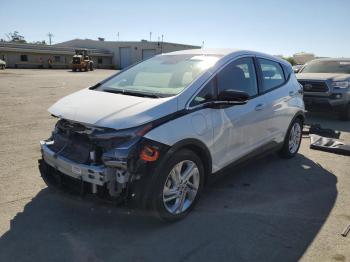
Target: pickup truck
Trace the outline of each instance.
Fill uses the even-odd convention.
[[[325,58],[313,60],[300,69],[299,73],[296,76],[299,82],[303,87],[304,95],[304,101],[306,109],[310,111],[331,111],[337,114],[341,120],[350,120],[350,59],[342,58],[337,59],[333,58]]]

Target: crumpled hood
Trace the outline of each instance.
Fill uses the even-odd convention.
[[[349,78],[350,78],[350,74],[346,74],[328,73],[298,73],[300,74],[296,74],[297,79],[300,80],[320,80],[327,81],[325,80],[338,81],[343,81]]]
[[[153,98],[139,97],[98,91],[86,89],[82,90],[62,98],[48,109],[50,113],[58,117],[86,124],[117,129],[122,129],[134,127],[151,121],[177,111],[177,102],[176,97],[164,98]]]

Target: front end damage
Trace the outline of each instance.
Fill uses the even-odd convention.
[[[135,196],[134,187],[135,183],[151,173],[159,161],[161,157],[168,149],[165,145],[143,138],[143,135],[152,128],[151,124],[121,131],[90,126],[70,121],[61,118],[57,123],[53,132],[50,138],[40,142],[42,155],[42,159],[39,162],[40,171],[45,181],[62,187],[76,185],[74,189],[82,194],[90,193],[105,197],[114,200],[127,200]]]

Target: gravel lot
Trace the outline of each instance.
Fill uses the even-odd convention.
[[[256,160],[252,160],[242,166],[230,169],[208,186],[197,208],[185,220],[172,224],[164,224],[129,210],[88,201],[49,190],[40,177],[36,162],[40,155],[38,140],[48,137],[55,122],[46,109],[58,99],[72,92],[88,86],[114,73],[114,70],[98,70],[91,72],[73,73],[66,70],[5,70],[0,72],[0,179],[0,261],[295,261],[299,259],[306,261],[350,261],[350,235],[345,238],[339,234],[350,222],[350,157],[310,150],[308,137],[303,139],[300,153],[293,160],[282,160],[273,154]],[[308,122],[320,122],[324,126],[342,131],[342,138],[350,143],[350,122],[341,122],[331,116],[313,114],[308,116]]]

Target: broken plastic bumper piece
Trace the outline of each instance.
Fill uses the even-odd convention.
[[[43,160],[49,165],[55,169],[68,176],[93,184],[97,185],[102,186],[109,181],[112,174],[113,170],[102,165],[94,165],[78,164],[68,159],[57,154],[48,147],[49,142],[43,141],[40,142]]]

